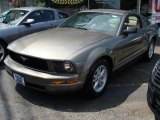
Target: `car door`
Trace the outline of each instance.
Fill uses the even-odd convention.
[[[118,65],[123,64],[126,62],[127,62],[133,59],[139,55],[141,51],[142,48],[141,48],[144,41],[144,33],[142,31],[142,24],[140,18],[136,15],[130,15],[126,17],[123,24],[121,35],[119,41],[120,39],[119,43],[116,48],[116,53],[117,55],[116,62]],[[132,27],[137,28],[137,32],[135,33],[130,33],[126,35],[123,34],[123,31],[127,29],[128,27]]]
[[[55,16],[54,11],[50,10],[44,10],[43,15],[44,20],[46,23],[47,21],[49,25],[48,28],[52,29],[50,28],[54,28],[58,26],[57,23],[56,17]]]
[[[20,37],[19,34],[19,27],[17,26],[11,26],[9,27],[7,28],[9,29],[5,29],[1,31],[1,33],[3,37],[3,39],[4,39],[9,43],[13,41],[14,40],[18,39]]]
[[[44,20],[47,19],[43,17],[44,11],[42,10],[36,10],[38,11],[34,11],[27,16],[24,20],[19,27],[20,27],[20,35],[21,37],[32,33],[38,32],[44,30],[49,29],[50,25],[51,24],[47,21]],[[23,22],[27,21],[29,19],[34,19],[34,22],[32,24],[28,25],[23,25]]]

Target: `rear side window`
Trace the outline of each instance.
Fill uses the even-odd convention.
[[[141,15],[144,26],[147,26],[151,24],[147,19],[147,17],[146,19],[143,15],[142,17]],[[151,18],[150,19],[151,21]]]
[[[55,20],[54,12],[52,11],[46,10],[45,9],[42,13],[44,21],[48,21]]]
[[[65,13],[61,12],[58,12],[60,20],[61,19],[70,17],[69,16],[69,15]]]

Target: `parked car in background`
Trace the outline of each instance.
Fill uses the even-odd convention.
[[[69,17],[69,14],[66,13],[56,9],[40,7],[24,7],[22,8],[14,8],[7,11],[3,13],[2,14],[0,17],[0,61],[1,63],[4,59],[6,55],[6,49],[8,44],[16,39],[29,34],[44,30],[56,27],[61,23],[68,17]]]
[[[151,109],[154,113],[155,114],[155,118],[156,120],[160,120],[160,59],[156,64],[152,72],[149,82],[147,96],[148,103]]]
[[[142,16],[135,13],[120,10],[104,9],[93,10],[83,11],[76,14],[71,17],[59,26],[58,28],[37,33],[18,39],[20,40],[15,41],[8,46],[9,56],[5,59],[5,63],[6,69],[10,75],[14,78],[14,80],[23,85],[34,88],[38,90],[54,92],[65,91],[74,91],[78,90],[83,89],[88,96],[93,97],[97,97],[101,95],[104,91],[107,84],[108,84],[109,78],[112,72],[125,65],[139,56],[143,55],[146,60],[151,60],[153,56],[154,52],[155,43],[157,39],[157,35],[158,25],[150,25],[148,21]]]

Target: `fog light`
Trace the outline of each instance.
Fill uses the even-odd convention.
[[[74,69],[72,64],[69,62],[65,62],[64,65],[64,69],[68,72],[73,72],[73,68]]]
[[[62,81],[64,80],[60,80],[58,81],[54,81],[49,84],[73,84],[77,82],[77,80],[68,80]]]

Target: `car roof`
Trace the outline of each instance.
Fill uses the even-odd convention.
[[[57,9],[44,7],[21,7],[19,8],[13,8],[10,10],[25,10],[31,12],[31,11],[40,10],[55,10],[53,11],[57,10],[56,11],[64,12],[62,11]],[[65,11],[64,13],[66,13]]]
[[[113,9],[89,9],[91,10],[80,11],[83,12],[93,12],[106,13],[111,13],[116,14],[123,15],[127,13],[130,13],[130,11],[121,10]]]

